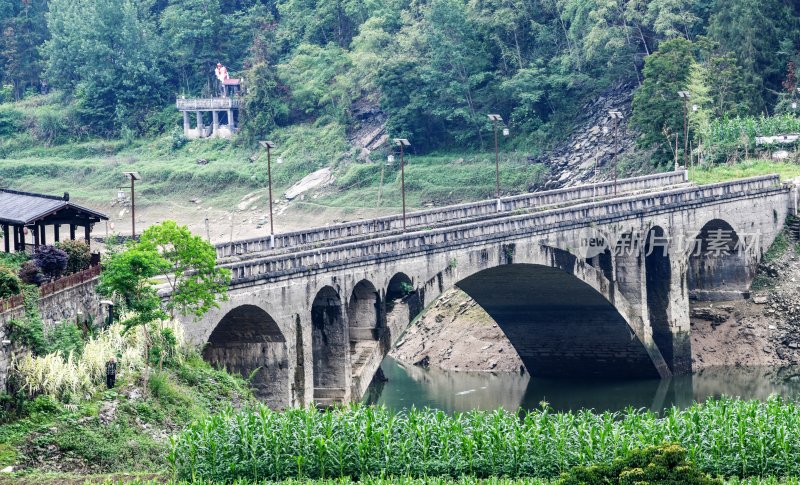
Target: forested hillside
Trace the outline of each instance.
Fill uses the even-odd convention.
[[[178,124],[172,101],[177,96],[213,93],[213,68],[219,60],[248,81],[243,141],[249,143],[278,126],[306,123],[349,130],[362,114],[382,110],[391,135],[412,138],[418,150],[454,147],[489,148],[486,112],[500,112],[514,129],[516,147],[542,146],[568,124],[584,101],[620,81],[635,80],[640,87],[634,119],[645,147],[656,147],[666,158],[665,134],[682,133],[682,105],[675,92],[691,88],[697,95],[704,117],[771,114],[786,109],[797,82],[794,70],[800,47],[800,3],[788,0],[271,0],[0,0],[0,58],[4,99],[13,101],[35,93],[58,91],[66,110],[56,122],[67,129],[59,139],[163,134]]]

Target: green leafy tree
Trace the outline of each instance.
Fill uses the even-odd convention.
[[[675,156],[675,137],[681,135],[683,131],[684,103],[677,93],[687,89],[694,60],[691,41],[681,38],[662,43],[659,50],[646,58],[644,72],[644,81],[640,89],[634,94],[632,124],[639,132],[638,143],[640,147],[654,150],[656,161],[663,163]]]
[[[709,36],[732,55],[741,69],[742,77],[737,90],[733,94],[737,103],[747,106],[747,114],[758,114],[767,112],[776,99],[776,93],[779,92],[785,68],[793,49],[787,51],[781,48],[783,39],[790,39],[789,45],[797,46],[798,36],[797,17],[787,2],[779,0],[731,0],[717,3],[717,7],[710,20],[708,30]]]
[[[199,317],[218,305],[218,300],[227,298],[227,288],[231,278],[230,271],[216,266],[216,249],[200,237],[192,234],[186,226],[180,226],[172,220],[150,227],[141,234],[139,242],[134,246],[140,251],[158,254],[161,262],[155,267],[168,283],[171,290],[166,307],[173,317],[176,310],[183,315],[191,314]]]
[[[79,117],[100,134],[117,133],[124,127],[140,131],[145,130],[143,113],[159,108],[164,100],[162,91],[165,79],[162,72],[160,43],[145,9],[135,0],[51,0],[47,21],[51,37],[42,48],[46,59],[46,76],[51,85],[64,89],[76,97]]]

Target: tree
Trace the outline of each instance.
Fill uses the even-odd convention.
[[[123,127],[141,132],[146,128],[144,114],[163,105],[164,76],[159,62],[162,58],[159,40],[149,19],[135,0],[51,0],[47,22],[51,36],[42,49],[46,59],[46,76],[51,85],[64,89],[77,97],[78,116],[96,132],[102,134],[119,133]]]
[[[795,46],[798,38],[798,32],[796,26],[797,18],[787,3],[780,0],[730,0],[717,3],[717,8],[710,20],[708,29],[709,37],[715,41],[725,50],[731,53],[742,70],[742,81],[738,92],[734,93],[737,102],[747,106],[748,114],[758,114],[767,112],[776,99],[775,93],[779,92],[786,64],[793,52],[781,49],[781,41],[787,37],[792,38]]]
[[[218,305],[217,300],[226,298],[228,285],[231,277],[230,270],[216,267],[216,248],[200,237],[192,234],[186,226],[180,226],[173,221],[165,221],[144,231],[135,247],[139,251],[158,254],[161,260],[154,268],[167,280],[171,290],[166,306],[173,318],[176,310],[183,315],[192,314],[198,318]]]
[[[663,163],[675,156],[674,148],[676,136],[680,136],[683,131],[684,104],[677,92],[687,90],[694,61],[692,43],[682,37],[661,43],[660,49],[645,59],[644,82],[634,95],[633,105],[632,126],[638,130],[639,136],[637,142],[641,148],[654,149],[654,155],[657,162]]]

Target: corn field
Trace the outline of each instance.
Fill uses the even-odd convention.
[[[673,408],[660,417],[648,411],[629,410],[625,413],[594,413],[590,411],[556,413],[547,408],[518,414],[500,410],[492,412],[476,411],[452,415],[437,410],[412,410],[396,413],[380,407],[355,406],[322,412],[309,408],[275,412],[263,407],[248,411],[227,410],[221,414],[201,419],[173,438],[169,457],[176,479],[231,481],[235,479],[263,480],[267,479],[361,477],[379,475],[409,477],[525,477],[552,478],[574,466],[610,462],[636,448],[674,441],[687,449],[689,459],[710,475],[730,477],[765,476],[788,476],[800,474],[800,405],[771,397],[766,403],[725,398],[682,409]]]
[[[747,152],[752,154],[756,148],[756,137],[800,133],[800,118],[788,114],[779,116],[765,117],[741,117],[716,119],[711,122],[707,134],[702,141],[708,148],[709,156],[725,156],[742,155]]]

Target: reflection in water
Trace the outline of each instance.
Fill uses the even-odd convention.
[[[723,395],[763,400],[773,393],[794,399],[800,396],[800,368],[789,368],[778,370],[763,368],[716,368],[703,370],[691,376],[684,376],[663,380],[571,380],[532,378],[528,375],[456,372],[421,368],[402,364],[388,356],[381,365],[389,382],[372,385],[368,392],[364,402],[400,409],[413,406],[438,408],[450,412],[460,412],[475,409],[494,409],[501,407],[509,410],[538,408],[544,400],[554,409],[560,411],[586,409],[617,411],[631,407],[660,411],[671,406],[686,407],[692,403]]]

